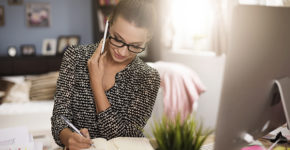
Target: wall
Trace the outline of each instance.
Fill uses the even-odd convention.
[[[184,64],[192,68],[200,77],[207,89],[207,91],[201,95],[200,100],[199,98],[197,113],[197,117],[203,121],[204,125],[208,127],[215,128],[217,118],[219,102],[221,91],[223,75],[225,62],[225,56],[216,56],[212,53],[197,53],[181,52],[177,53],[172,51],[164,50],[161,53],[161,60],[164,61],[176,62]]]
[[[7,0],[0,0],[0,5],[4,5],[5,9],[5,25],[2,27],[0,27],[0,55],[7,55],[7,50],[8,46],[13,45],[17,47],[19,52],[20,45],[25,44],[35,44],[37,51],[37,55],[41,54],[42,43],[43,39],[48,38],[53,38],[57,39],[58,36],[63,35],[80,35],[81,39],[81,43],[91,43],[93,40],[92,13],[92,9],[91,0],[23,0],[23,4],[19,6],[15,5],[12,6],[7,4]],[[51,11],[51,27],[27,27],[25,20],[25,4],[29,2],[46,2],[50,3]]]

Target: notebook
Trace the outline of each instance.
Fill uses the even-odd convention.
[[[96,138],[92,140],[95,146],[94,148],[93,146],[85,150],[154,150],[149,141],[147,138],[126,137],[125,137],[119,137],[108,140],[107,140],[103,138]]]

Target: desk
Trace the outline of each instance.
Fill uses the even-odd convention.
[[[265,148],[269,148],[273,143],[268,140],[261,138],[257,140],[263,144]],[[215,142],[215,138],[214,134],[213,134],[209,136],[204,143],[204,145],[208,144],[213,143]],[[287,144],[278,144],[276,147],[278,146],[285,147],[285,149],[286,150],[286,148],[290,148],[290,143],[285,143]],[[275,150],[274,148],[273,150]]]
[[[262,138],[258,140],[267,148],[269,148],[273,143],[268,140],[264,139],[262,139]],[[278,146],[285,147],[285,149],[286,150],[286,148],[290,148],[290,144],[288,143],[284,143],[286,144],[277,144],[276,148]]]

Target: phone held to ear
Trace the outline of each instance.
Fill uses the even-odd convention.
[[[104,34],[102,46],[101,53],[102,55],[104,52],[105,44],[108,30],[109,21],[107,20],[106,22]]]

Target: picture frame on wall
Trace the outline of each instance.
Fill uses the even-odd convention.
[[[0,26],[4,26],[5,22],[5,15],[4,6],[2,5],[0,5]]]
[[[45,39],[43,40],[42,49],[42,55],[55,55],[56,53],[56,39]]]
[[[35,45],[31,44],[25,44],[20,46],[21,56],[35,56],[36,54],[36,50]]]
[[[22,5],[23,4],[23,0],[8,0],[8,5]]]
[[[26,8],[26,22],[28,27],[49,27],[51,23],[50,17],[50,4],[45,2],[39,2],[35,3],[27,3]]]
[[[59,36],[57,42],[57,53],[59,54],[63,54],[68,47],[73,46],[79,45],[80,41],[80,36],[76,35],[72,35],[68,36]]]

